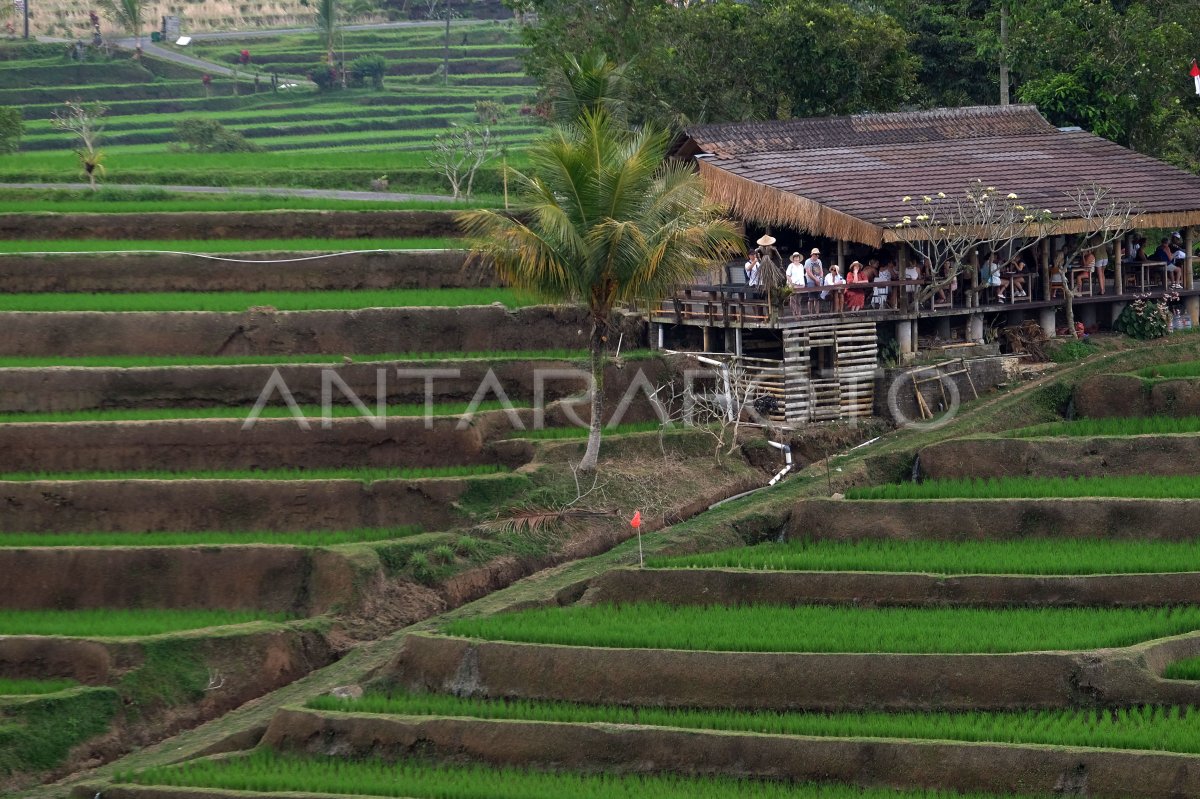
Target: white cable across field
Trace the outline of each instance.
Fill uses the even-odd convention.
[[[125,254],[165,254],[189,256],[212,260],[236,263],[289,263],[360,254],[408,252],[431,252],[439,250],[401,249],[377,249],[357,250],[328,253],[321,253],[301,257],[281,259],[245,259],[224,257],[215,254],[164,250],[117,250],[61,251],[29,251],[0,253],[0,256],[22,255],[27,256],[66,255],[102,255]]]

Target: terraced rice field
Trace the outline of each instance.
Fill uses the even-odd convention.
[[[175,471],[161,470],[98,471],[90,472],[0,472],[0,482],[15,482],[73,480],[99,481],[104,480],[252,480],[283,481],[310,480],[354,480],[367,484],[381,480],[407,480],[472,477],[498,474],[508,471],[505,467],[487,464],[464,466],[404,468],[395,467],[314,468],[246,469]]]
[[[253,193],[223,195],[200,193],[177,193],[159,189],[142,190],[105,187],[97,191],[51,190],[6,188],[0,183],[0,214],[75,213],[191,213],[200,212],[233,213],[273,211],[328,210],[353,211],[394,210],[450,210],[498,206],[497,199],[490,197],[476,197],[473,201],[427,200],[395,200],[383,195],[377,200],[343,200],[280,194],[265,194]]]
[[[29,696],[55,693],[77,685],[76,681],[65,679],[42,680],[24,679],[0,678],[0,696]]]
[[[546,701],[466,698],[449,695],[398,691],[373,693],[354,700],[325,695],[309,701],[306,707],[337,712],[552,722],[577,724],[600,723],[769,734],[857,738],[921,739],[1118,748],[1200,754],[1200,708],[1151,706],[1110,710],[1085,709],[1006,712],[903,712],[811,713],[768,711],[704,710],[651,707],[625,707]]]
[[[542,129],[539,118],[527,112],[534,99],[534,83],[522,73],[519,31],[509,23],[484,22],[453,25],[448,78],[442,77],[445,32],[435,27],[345,32],[343,53],[348,63],[363,55],[380,55],[389,62],[384,90],[350,89],[318,93],[305,76],[325,53],[314,34],[245,40],[196,41],[187,49],[195,56],[235,65],[243,48],[252,51],[252,66],[242,71],[236,90],[233,79],[214,74],[210,88],[200,83],[201,72],[147,57],[144,68],[121,60],[77,65],[44,48],[19,48],[7,62],[0,85],[0,105],[21,105],[27,124],[21,152],[0,161],[0,180],[48,182],[74,179],[76,169],[69,139],[50,127],[51,113],[67,95],[100,101],[110,107],[103,143],[109,183],[294,186],[367,189],[371,180],[387,175],[393,188],[444,193],[448,187],[425,163],[434,136],[452,126],[476,121],[476,100],[497,103],[502,115],[490,128],[519,164],[524,145]],[[211,118],[251,140],[263,153],[211,153],[171,152],[175,123],[184,118]],[[501,189],[497,160],[481,173],[476,190],[496,196]],[[281,83],[298,85],[276,93],[271,90],[271,73],[279,73]]]
[[[127,368],[299,364],[341,364],[349,356],[305,353],[285,353],[276,355],[162,356],[128,355],[110,356],[43,357],[39,356],[0,356],[0,368],[41,368],[62,367],[85,368]],[[354,354],[352,361],[366,363],[442,361],[454,355],[454,360],[473,361],[519,360],[580,360],[586,358],[586,352],[574,350],[512,350],[453,353],[439,352]],[[648,351],[627,353],[626,358],[647,357]]]
[[[491,288],[487,289],[389,290],[285,292],[208,292],[85,294],[50,293],[11,294],[0,296],[0,312],[170,312],[177,311],[242,312],[255,308],[272,308],[278,311],[341,310],[399,307],[463,307],[501,303],[510,308],[524,307],[535,304],[535,300],[512,290]]]
[[[716,778],[707,779],[669,775],[615,775],[558,773],[476,766],[433,765],[416,761],[349,760],[329,757],[304,758],[263,751],[241,758],[218,761],[202,761],[176,767],[152,769],[141,773],[120,775],[119,781],[147,785],[215,788],[263,793],[300,791],[373,796],[451,799],[557,799],[568,795],[582,799],[785,799],[949,799],[987,799],[987,795],[932,791],[898,792],[887,790],[864,790],[843,786]]]
[[[454,248],[462,242],[447,238],[370,239],[300,239],[262,239],[246,240],[224,239],[180,240],[12,240],[0,241],[0,254],[24,255],[50,253],[150,253],[157,252],[227,254],[263,252],[291,253],[340,252],[351,250],[416,250]]]
[[[174,408],[136,408],[94,409],[78,411],[35,413],[0,413],[0,424],[21,423],[108,422],[177,420],[182,419],[234,419],[247,417],[252,412],[252,406],[238,407]],[[428,407],[424,404],[394,404],[385,406],[382,417],[421,417],[428,413],[434,416],[462,416],[470,410],[476,413],[485,413],[510,406],[490,399],[471,408],[472,403],[436,403]],[[350,405],[331,405],[326,408],[316,405],[298,405],[300,412],[306,419],[343,418],[355,418],[363,416],[362,411]],[[258,418],[290,418],[294,415],[290,408],[282,406],[265,406],[258,414]],[[528,407],[525,403],[517,402],[510,405],[517,408]],[[376,414],[379,408],[373,404],[369,408],[371,413]]]
[[[286,614],[251,611],[155,609],[38,610],[29,611],[22,610],[0,609],[0,635],[24,635],[86,637],[139,637],[258,622],[278,624],[290,619]]]
[[[422,528],[414,526],[403,527],[333,531],[281,532],[268,531],[208,532],[154,532],[132,533],[88,532],[47,534],[41,533],[0,533],[0,548],[61,547],[145,547],[255,545],[308,547],[323,547],[397,540],[422,534]],[[0,695],[5,693],[0,683]]]
[[[1200,377],[1200,361],[1193,360],[1152,366],[1137,370],[1134,374],[1147,379],[1182,379]]]
[[[1181,541],[1036,538],[1021,538],[1004,541],[973,540],[955,541],[900,541],[870,538],[858,541],[798,540],[781,543],[768,543],[708,553],[647,558],[646,566],[654,568],[740,569],[774,571],[912,572],[945,575],[988,574],[1039,575],[1079,575],[1189,572],[1200,570],[1200,540]]]
[[[998,653],[1119,647],[1200,629],[1200,607],[1100,610],[1087,608],[1005,609],[879,608],[869,609],[817,606],[672,607],[655,602],[532,610],[450,622],[443,628],[450,635],[501,641],[580,646],[744,652]]]
[[[1011,431],[1008,435],[1020,438],[1070,436],[1087,438],[1092,437],[1187,434],[1200,433],[1200,416],[1146,416],[1126,418],[1119,417],[1096,419],[1079,419],[1034,426]]]
[[[1012,477],[987,479],[929,480],[922,483],[901,483],[849,489],[845,494],[849,500],[892,500],[1040,498],[1090,498],[1095,497],[1185,499],[1200,498],[1200,479],[1193,475],[1165,476],[1093,477],[1068,478],[1050,477]]]

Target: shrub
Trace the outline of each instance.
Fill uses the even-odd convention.
[[[475,105],[475,112],[477,120],[481,124],[495,124],[506,115],[506,111],[504,107],[501,103],[491,100],[476,100]]]
[[[174,131],[176,140],[191,150],[198,152],[261,152],[262,148],[245,138],[240,132],[227,130],[218,120],[202,118],[188,118],[177,123]]]
[[[325,63],[321,63],[309,69],[308,76],[311,81],[316,84],[319,90],[324,91],[328,91],[338,88],[338,82],[336,70],[330,65]]]
[[[351,62],[350,69],[351,78],[355,86],[366,86],[369,82],[372,88],[379,90],[384,89],[384,77],[386,73],[387,63],[383,57],[378,55],[367,55],[355,59]]]
[[[1114,324],[1114,329],[1132,337],[1143,340],[1164,337],[1169,333],[1172,317],[1169,307],[1169,303],[1173,295],[1165,295],[1161,301],[1156,302],[1149,299],[1149,295],[1138,295],[1124,309]]]
[[[23,119],[20,109],[13,107],[0,107],[0,154],[14,152],[18,149],[23,130]]]

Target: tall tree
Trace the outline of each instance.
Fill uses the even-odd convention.
[[[136,41],[137,55],[140,59],[142,44],[142,35],[144,24],[144,13],[145,9],[143,0],[100,0],[100,7],[111,21],[133,35]]]
[[[701,178],[687,165],[665,162],[669,136],[648,126],[632,133],[603,110],[586,112],[580,119],[556,125],[548,136],[530,149],[531,174],[515,173],[518,200],[513,217],[486,210],[466,212],[459,217],[476,253],[494,260],[499,275],[512,285],[554,300],[583,303],[592,322],[589,346],[593,386],[589,440],[580,469],[596,469],[603,421],[603,376],[614,310],[620,303],[642,298],[656,300],[713,261],[738,251],[743,244],[736,230],[705,197]]]
[[[579,57],[569,55],[547,75],[547,90],[550,95],[552,115],[556,120],[567,121],[581,118],[585,114],[604,110],[618,123],[626,124],[628,120],[626,99],[629,92],[627,66],[609,60],[603,52],[593,49]]]
[[[336,63],[335,50],[337,39],[341,26],[339,10],[339,0],[317,0],[315,4],[315,22],[322,44],[326,50],[326,61],[331,67]]]

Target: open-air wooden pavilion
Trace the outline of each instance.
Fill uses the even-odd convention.
[[[1182,232],[1187,257],[1179,290],[1143,256],[1135,262],[1122,261],[1122,248],[1111,243],[1108,278],[1088,279],[1085,291],[1073,296],[1077,317],[1088,325],[1108,325],[1134,295],[1178,294],[1193,324],[1200,324],[1200,290],[1193,281],[1194,225],[1200,225],[1200,178],[1081,130],[1052,126],[1034,107],[1020,105],[693,126],[676,140],[673,156],[695,162],[711,196],[745,224],[749,243],[764,231],[779,239],[782,254],[820,246],[826,266],[883,254],[894,258],[901,274],[920,246],[913,228],[898,228],[893,222],[914,211],[902,198],[960,192],[974,180],[1018,195],[1028,207],[1053,211],[1053,229],[1041,221],[1027,232],[1034,263],[1027,293],[1006,299],[980,285],[977,263],[964,264],[956,294],[921,306],[907,286],[891,294],[901,300],[837,314],[826,308],[797,316],[741,283],[741,264],[680,289],[651,313],[661,341],[699,340],[705,350],[720,349],[737,356],[759,354],[763,340],[781,342],[788,422],[869,414],[879,333],[895,338],[901,352],[911,351],[921,328],[947,340],[981,341],[985,324],[1000,319],[1013,326],[1033,318],[1053,336],[1065,299],[1051,281],[1050,266],[1071,237],[1094,233],[1095,218],[1085,218],[1069,199],[1086,186],[1103,186],[1109,198],[1134,208],[1127,230]]]

